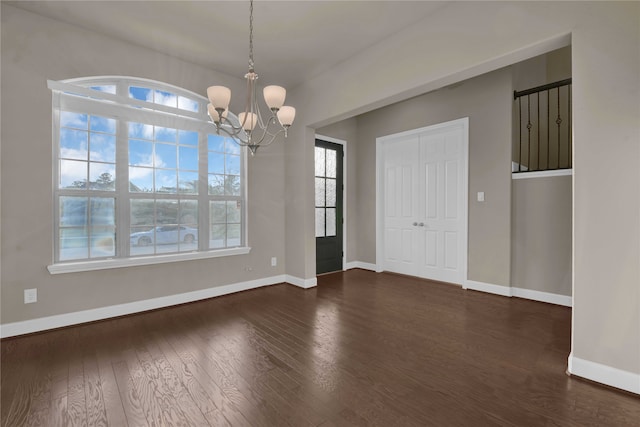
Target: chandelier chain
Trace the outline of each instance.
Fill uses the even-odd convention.
[[[250,0],[250,7],[249,30],[249,67],[251,72],[255,71],[254,70],[253,46],[253,0]]]

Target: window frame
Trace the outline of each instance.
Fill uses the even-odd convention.
[[[236,255],[249,253],[251,249],[248,244],[247,151],[239,147],[240,167],[240,196],[209,194],[208,169],[208,135],[217,135],[215,126],[210,122],[207,113],[207,99],[193,92],[168,84],[151,80],[124,76],[102,76],[48,82],[48,87],[52,90],[53,178],[53,263],[47,267],[51,274],[94,270]],[[176,193],[137,193],[129,191],[129,144],[128,125],[132,122],[198,132],[198,194],[184,194],[176,189]],[[115,190],[78,189],[60,188],[60,117],[62,110],[116,119]],[[170,200],[196,200],[198,204],[198,241],[196,250],[187,252],[158,253],[146,255],[130,255],[130,202],[137,199]],[[60,260],[60,198],[66,196],[113,198],[115,205],[115,240],[114,255],[95,258]],[[239,201],[241,206],[240,225],[241,238],[239,246],[210,249],[210,220],[209,205],[214,200]],[[198,103],[198,112],[173,107],[129,97],[129,86],[143,87],[170,93],[180,97],[185,97]],[[90,88],[105,85],[116,86],[116,95]],[[87,257],[91,246],[91,242],[87,242]],[[91,155],[87,154],[88,167],[91,162]]]

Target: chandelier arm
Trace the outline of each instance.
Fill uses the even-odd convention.
[[[280,134],[286,132],[284,131],[286,130],[282,129],[273,134],[269,133],[266,134],[270,136],[269,137],[268,142],[262,142],[258,145],[263,146],[268,146],[272,143],[273,143],[276,137]]]
[[[256,142],[257,141],[252,141],[252,144],[262,146],[267,146],[271,144],[275,139],[278,135],[285,132],[285,129],[283,128],[280,129],[274,133],[272,133],[268,131],[268,127],[265,127],[262,135],[260,139]],[[264,142],[264,141],[267,136],[267,142]]]
[[[251,145],[257,147],[264,147],[268,146],[274,141],[276,137],[280,132],[278,132],[275,134],[267,133],[257,142],[252,141],[251,144],[247,144],[247,145]],[[264,136],[268,136],[268,137],[265,142],[264,138],[266,137]]]
[[[258,139],[254,141],[252,137],[252,140],[255,145],[262,145],[262,142],[267,135],[271,135],[268,131],[268,125],[266,126],[260,126],[259,128],[262,133]],[[253,130],[257,130],[257,128]]]
[[[238,127],[234,126],[234,125],[228,118],[225,117],[221,118],[219,124],[216,123],[216,126],[217,130],[222,130],[228,135],[232,137],[234,137],[240,135],[243,130],[242,124]],[[230,132],[226,129],[224,128],[231,128],[233,132]]]
[[[260,107],[259,108],[257,93],[256,94],[257,89],[255,83],[254,84],[253,89],[252,106],[252,110],[256,110],[255,111],[251,111],[256,114],[257,118],[257,125],[262,129],[266,128],[268,126],[268,122],[265,126],[265,123],[262,117],[262,115]]]
[[[258,125],[260,129],[267,129],[273,120],[274,119],[273,112],[270,118],[266,121],[264,120],[262,116],[261,111],[258,107],[257,110],[257,114],[256,112],[257,117]]]
[[[266,125],[265,126],[265,121],[263,120],[260,108],[256,105],[256,111],[258,127],[259,127],[262,129],[267,128],[269,124],[268,121]]]
[[[218,130],[218,135],[220,130],[221,131],[223,132],[228,136],[237,144],[241,146],[245,146],[250,145],[251,142],[248,139],[246,140],[241,137],[239,132],[234,132],[232,133],[228,131],[228,130],[221,126]]]
[[[256,123],[254,123],[254,128],[258,127],[262,129],[264,127],[262,122],[260,110],[258,103],[257,92],[257,85],[254,79],[251,89],[251,93],[250,100],[247,101],[252,114],[255,114],[256,118]]]
[[[221,124],[217,126],[218,134],[220,130],[233,139],[239,146],[267,146],[271,144],[279,134],[284,133],[286,136],[287,131],[286,127],[279,125],[280,129],[273,133],[269,132],[269,128],[271,124],[278,125],[277,118],[273,114],[265,126],[256,127],[250,132],[245,131],[242,125],[239,127],[235,127],[228,118],[223,118]],[[259,129],[262,133],[257,140],[253,138],[254,132],[258,131]],[[243,130],[247,136],[247,139],[242,138],[241,133]],[[268,136],[268,141],[264,143],[264,141]]]
[[[242,121],[240,124],[240,128],[244,129],[249,113],[252,113],[253,107],[252,103],[254,102],[255,96],[255,79],[258,76],[252,76],[251,74],[255,74],[252,68],[249,72],[245,77],[247,80],[247,85],[245,105],[245,113]],[[251,139],[249,136],[249,142]]]

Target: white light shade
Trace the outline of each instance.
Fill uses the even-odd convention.
[[[266,103],[270,109],[279,109],[284,104],[286,95],[286,89],[280,86],[274,85],[264,87],[263,92],[264,98]]]
[[[229,104],[231,96],[231,91],[229,88],[222,86],[210,86],[207,90],[207,95],[212,105],[217,109],[221,109],[225,110],[228,109]]]
[[[277,114],[279,120],[282,126],[291,126],[294,120],[296,111],[294,107],[288,106],[284,106],[280,108]]]
[[[242,112],[238,114],[238,118],[240,123],[246,131],[252,131],[256,125],[257,123],[257,115],[254,113],[250,113]],[[245,115],[246,117],[246,122],[245,119]]]
[[[220,121],[218,111],[217,112],[212,104],[208,104],[207,106],[209,117],[210,115],[211,120],[215,122],[219,122]],[[228,114],[228,110],[225,110],[222,115],[224,119],[225,118],[226,118]]]

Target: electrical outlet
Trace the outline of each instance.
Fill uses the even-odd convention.
[[[245,266],[244,271],[245,271],[249,272],[252,271],[252,267],[250,266]]]
[[[37,288],[33,288],[35,289],[25,289],[24,292],[24,304],[34,303],[37,302]]]
[[[277,257],[272,257],[271,260],[271,266],[273,267],[277,266]]]

